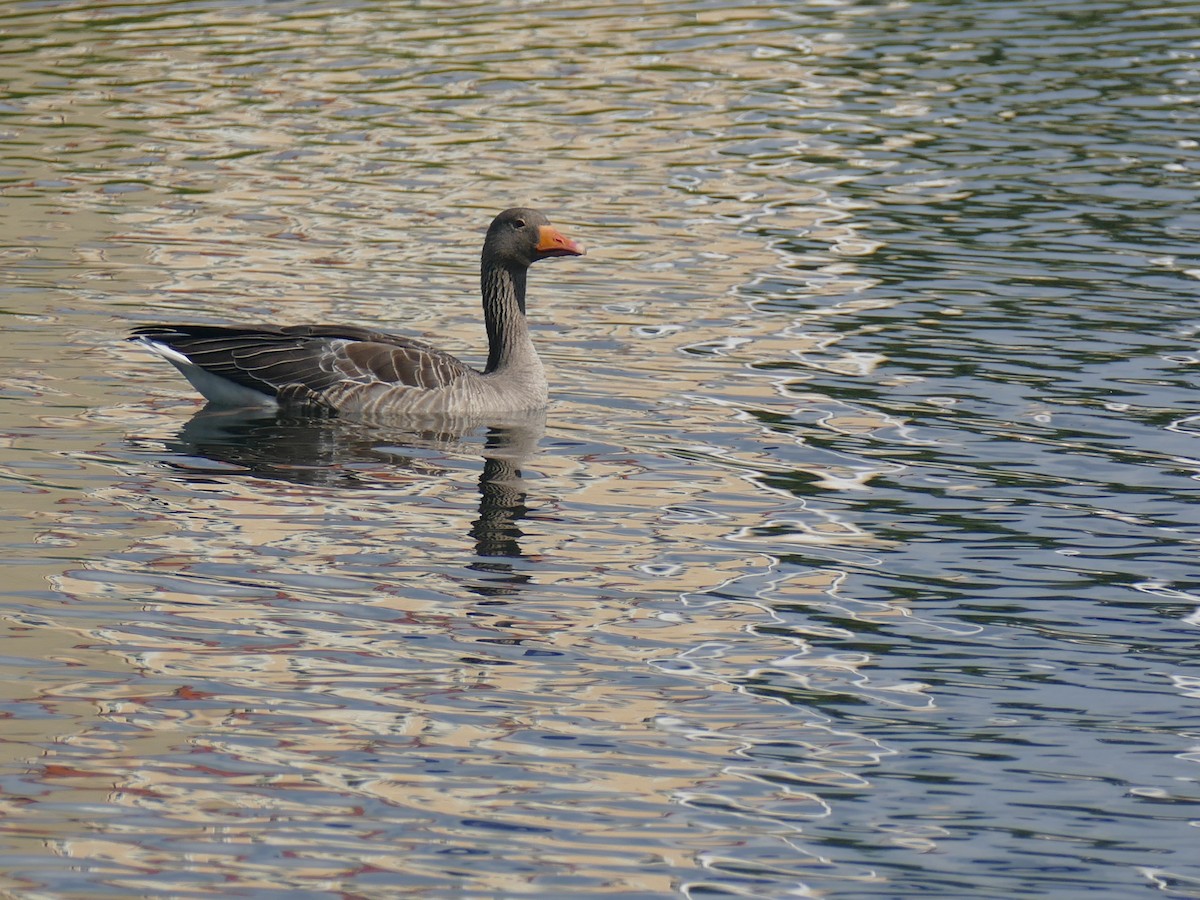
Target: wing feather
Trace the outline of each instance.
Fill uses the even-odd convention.
[[[134,330],[133,337],[165,345],[208,372],[276,398],[280,403],[310,406],[319,405],[327,392],[340,393],[355,385],[374,385],[399,390],[440,388],[477,373],[456,358],[425,343],[400,336],[362,328],[338,326],[305,325],[273,329],[245,329],[210,326],[145,326]]]

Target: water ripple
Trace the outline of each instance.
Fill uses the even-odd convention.
[[[282,3],[146,2],[17,5],[0,11],[9,92],[0,105],[0,193],[9,209],[0,233],[0,490],[5,495],[4,716],[10,739],[0,764],[0,882],[23,894],[556,895],[1069,897],[1097,892],[1194,894],[1195,739],[1187,730],[1195,639],[1196,277],[1195,17],[1187,10],[1103,3],[720,5],[707,0],[607,5]],[[497,207],[541,204],[590,247],[580,265],[535,272],[530,309],[556,388],[546,420],[496,428],[388,429],[199,415],[182,382],[116,338],[142,319],[389,321],[475,359],[477,234]]]

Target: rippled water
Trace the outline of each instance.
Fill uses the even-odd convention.
[[[0,545],[6,558],[0,669],[0,890],[14,896],[702,896],[883,898],[1200,897],[1199,339],[1200,5],[1129,2],[650,4],[156,2],[9,4],[0,14],[6,93],[0,105]],[[545,418],[378,428],[205,413],[174,371],[119,338],[140,321],[347,321],[405,328],[480,359],[475,273],[480,235],[495,210],[535,204],[591,252],[534,268],[531,309],[556,396]]]

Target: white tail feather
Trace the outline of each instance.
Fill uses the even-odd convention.
[[[136,340],[164,358],[175,366],[201,395],[212,404],[225,407],[260,407],[273,408],[277,406],[275,399],[266,393],[249,388],[212,373],[196,365],[185,355],[167,345],[143,336]]]

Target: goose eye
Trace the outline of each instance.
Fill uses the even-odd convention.
[[[518,218],[513,221],[513,226],[518,229],[526,227],[526,223],[524,219]]]

